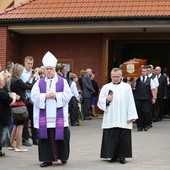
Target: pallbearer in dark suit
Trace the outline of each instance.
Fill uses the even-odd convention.
[[[157,97],[157,104],[159,111],[157,116],[155,120],[153,121],[161,121],[165,113],[165,100],[167,97],[167,81],[166,77],[162,74],[161,73],[161,69],[158,65],[155,69],[156,74],[158,78],[159,83]]]
[[[157,95],[159,83],[158,79],[155,73],[153,72],[156,70],[154,70],[152,65],[149,65],[147,71],[148,69],[148,77],[150,77],[153,81],[155,85],[156,91],[156,97]],[[156,106],[156,101],[155,103],[151,105],[151,107],[148,117],[148,128],[151,128],[152,126],[152,122],[155,117],[157,111]]]
[[[137,125],[138,131],[147,131],[148,129],[148,115],[150,114],[151,106],[152,102],[154,104],[156,101],[156,87],[152,79],[147,76],[147,67],[143,67],[141,71],[141,76],[136,80],[136,84],[134,92],[134,96],[137,110],[138,116],[139,117],[137,121]]]

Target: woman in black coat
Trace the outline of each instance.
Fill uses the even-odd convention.
[[[5,153],[2,152],[2,146],[6,146],[7,137],[7,135],[9,139],[9,130],[11,114],[11,106],[16,100],[16,93],[11,93],[9,96],[9,93],[5,90],[4,85],[5,87],[5,79],[4,74],[2,71],[0,74],[0,156],[5,156]]]
[[[15,92],[19,97],[20,98],[16,101],[20,101],[24,103],[26,102],[26,100],[25,92],[28,88],[28,90],[32,90],[31,89],[33,85],[33,84],[23,82],[22,79],[20,79],[21,76],[24,68],[23,67],[23,66],[17,63],[13,66],[12,71],[11,79],[9,83],[9,88],[11,92]],[[15,151],[20,152],[25,152],[29,150],[22,148],[22,135],[24,123],[24,121],[25,120],[21,121],[14,119],[14,125],[15,125],[12,132],[11,139],[11,146],[16,149],[15,150]],[[14,142],[16,139],[16,146],[15,148],[14,146]]]
[[[99,92],[99,88],[97,83],[95,79],[95,72],[92,72],[91,79],[94,90],[95,88],[95,93],[94,91],[91,101],[91,116],[97,117],[95,110],[95,108],[97,104],[97,99]]]

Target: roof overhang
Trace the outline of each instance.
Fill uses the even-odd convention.
[[[104,17],[100,18],[56,18],[32,19],[20,19],[12,20],[14,19],[8,20],[1,20],[0,23],[7,26],[9,30],[22,34],[45,34],[66,33],[107,33],[128,32],[170,32],[170,17],[160,17],[162,18],[156,17],[129,17],[123,18],[119,17],[115,18],[105,18]]]
[[[8,26],[8,29],[15,32],[22,34],[46,34],[65,33],[108,33],[127,32],[139,32],[137,33],[144,32],[170,32],[170,24],[125,24],[80,24],[65,24],[57,25],[51,24],[53,25],[12,25]]]

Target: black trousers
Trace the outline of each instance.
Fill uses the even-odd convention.
[[[136,99],[135,102],[138,115],[138,118],[136,122],[137,124],[137,128],[140,129],[146,128],[148,125],[148,118],[150,114],[151,104],[149,100],[142,100]]]
[[[71,124],[73,124],[77,122],[78,122],[78,115],[79,111],[78,102],[76,98],[76,97],[73,96],[70,101],[69,104],[69,111]]]
[[[162,120],[163,117],[165,113],[165,100],[163,99],[157,99],[158,115],[157,118],[158,120]]]
[[[148,126],[151,126],[153,121],[153,115],[155,104],[152,104],[151,100],[150,102],[150,110],[148,116],[147,114],[148,118],[147,120]]]
[[[90,111],[91,99],[92,98],[83,98],[83,117],[86,118],[84,117],[89,117],[90,116],[90,112],[89,114]]]
[[[29,119],[31,122],[31,130],[32,140],[34,141],[38,139],[38,133],[36,128],[34,128],[33,121],[33,104],[30,102],[26,104],[29,115],[28,119],[25,121],[23,131],[23,136],[22,134],[23,140],[28,140],[30,136],[29,133],[28,129],[29,129],[28,125]]]

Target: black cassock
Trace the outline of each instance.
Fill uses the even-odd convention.
[[[103,158],[116,158],[114,157],[123,158],[127,158],[132,157],[132,152],[131,135],[131,129],[115,128],[112,128],[108,129],[103,129],[103,135],[102,140],[101,153],[100,157]]]
[[[55,140],[55,128],[49,128],[47,129],[48,139],[39,139],[38,147],[39,157],[39,161],[44,162],[51,162],[59,160],[68,160],[70,151],[70,131],[68,127],[65,127],[64,130],[64,140]]]

